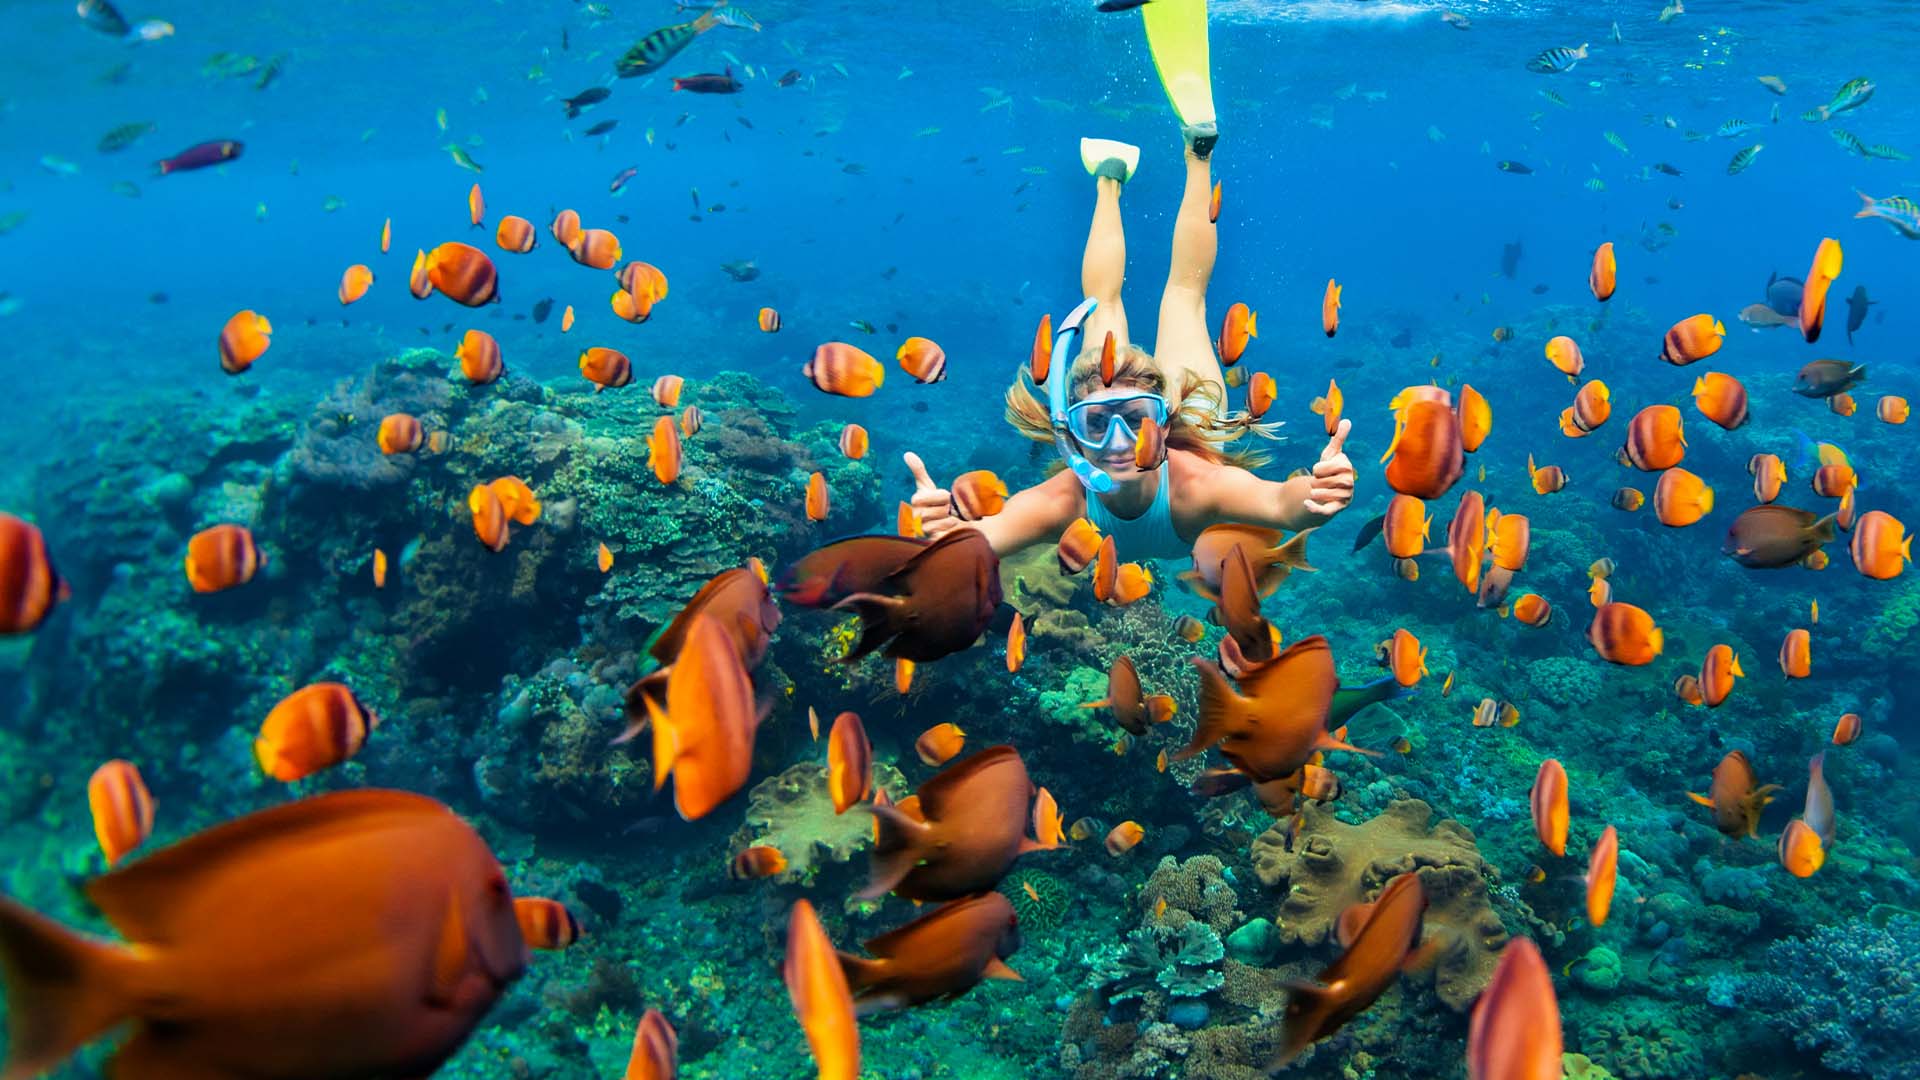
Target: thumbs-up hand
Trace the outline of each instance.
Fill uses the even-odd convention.
[[[1351,419],[1342,419],[1320,455],[1311,472],[1309,494],[1304,505],[1309,512],[1325,517],[1331,517],[1347,507],[1352,500],[1355,476],[1353,464],[1342,448],[1351,430]]]
[[[921,458],[910,450],[903,455],[903,460],[913,477],[915,486],[910,502],[917,514],[928,537],[936,537],[960,523],[953,511],[953,501],[950,491],[939,486],[930,476]]]

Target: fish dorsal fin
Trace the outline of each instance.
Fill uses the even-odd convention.
[[[376,819],[452,815],[444,805],[426,796],[384,789],[365,789],[325,794],[274,807],[215,826],[88,883],[85,892],[91,901],[126,940],[140,944],[164,944],[176,939],[176,933],[204,932],[205,926],[175,926],[173,918],[208,883],[207,869],[226,866],[249,855],[361,831]]]
[[[427,1000],[432,1005],[445,1007],[455,1000],[459,985],[470,965],[471,945],[458,893],[450,893],[434,952]]]
[[[918,788],[919,808],[924,821],[937,822],[947,817],[950,811],[956,809],[955,801],[964,786],[976,775],[1003,763],[1010,758],[1018,761],[1018,752],[1011,745],[997,745],[985,749],[943,770]]]
[[[1272,662],[1246,674],[1240,681],[1242,693],[1249,698],[1261,698],[1270,693],[1279,694],[1285,684],[1296,682],[1323,682],[1330,687],[1337,687],[1337,678],[1327,639],[1321,635],[1313,635],[1296,642],[1284,650]],[[1314,679],[1314,675],[1325,675],[1324,679]],[[1319,710],[1324,717],[1324,703]]]
[[[1024,982],[1023,977],[997,956],[991,956],[983,969],[983,973],[986,978],[1009,981]]]
[[[913,936],[924,934],[929,927],[957,916],[978,900],[961,900],[944,905],[884,934],[863,942],[863,948],[873,956],[888,959],[894,958]]]

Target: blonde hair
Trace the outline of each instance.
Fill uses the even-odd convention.
[[[1100,371],[1100,346],[1089,346],[1074,359],[1068,373],[1069,402],[1106,385],[1134,387],[1168,397],[1171,408],[1166,434],[1166,445],[1201,456],[1211,462],[1253,469],[1269,463],[1271,456],[1253,446],[1229,449],[1227,445],[1252,434],[1273,440],[1278,425],[1259,425],[1244,413],[1222,419],[1224,389],[1219,383],[1188,373],[1175,395],[1168,395],[1166,378],[1149,352],[1131,343],[1117,354],[1112,384],[1103,383]],[[1005,394],[1006,420],[1023,436],[1041,443],[1055,440],[1048,407],[1037,394],[1024,365]],[[1065,463],[1055,462],[1052,469],[1063,467]]]

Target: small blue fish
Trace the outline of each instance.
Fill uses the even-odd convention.
[[[1584,43],[1577,48],[1557,47],[1545,50],[1527,62],[1526,69],[1534,73],[1547,74],[1556,74],[1570,71],[1579,61],[1589,58],[1588,43]]]

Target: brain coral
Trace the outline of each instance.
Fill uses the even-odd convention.
[[[846,814],[836,814],[826,783],[827,767],[816,763],[801,762],[751,788],[743,825],[731,839],[729,857],[752,845],[768,845],[780,850],[787,860],[789,867],[774,879],[783,883],[809,883],[820,868],[829,863],[843,863],[872,845],[873,816],[861,808],[850,808]],[[874,783],[896,801],[911,790],[898,770],[884,763],[874,762]]]
[[[1588,705],[1598,699],[1602,688],[1601,674],[1597,666],[1579,658],[1558,656],[1544,658],[1528,663],[1525,668],[1528,680],[1541,699],[1551,704],[1564,707],[1576,707]]]
[[[1417,872],[1429,898],[1424,940],[1442,941],[1433,973],[1436,994],[1452,1008],[1464,1011],[1489,980],[1499,952],[1510,937],[1489,903],[1487,880],[1496,872],[1479,854],[1472,832],[1454,820],[1433,825],[1430,805],[1418,800],[1398,800],[1375,818],[1356,826],[1339,821],[1326,804],[1304,803],[1290,842],[1285,825],[1277,824],[1254,842],[1252,856],[1255,872],[1266,886],[1285,891],[1274,919],[1281,941],[1315,946],[1331,939],[1338,915],[1353,904],[1372,901],[1389,880],[1400,873]]]

